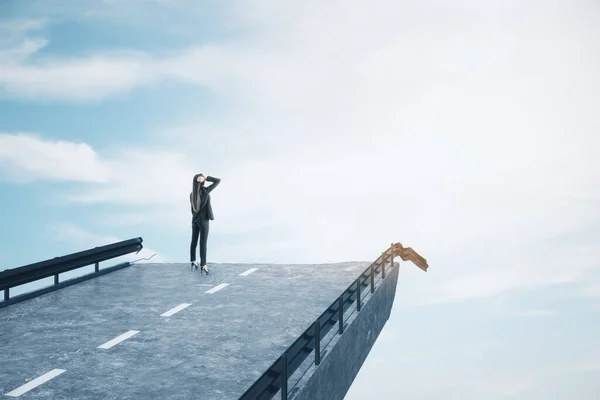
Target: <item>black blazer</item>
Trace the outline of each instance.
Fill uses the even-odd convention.
[[[201,192],[201,202],[199,210],[197,213],[194,213],[192,205],[193,197],[193,193],[190,193],[190,201],[191,211],[193,216],[192,220],[196,219],[205,220],[214,220],[214,217],[211,205],[210,192],[216,188],[220,184],[220,179],[215,177],[207,176],[206,179],[207,182],[212,182],[211,186],[202,186],[200,190]]]

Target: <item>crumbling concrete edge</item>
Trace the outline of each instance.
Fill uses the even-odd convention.
[[[372,347],[390,316],[395,296],[399,271],[399,264],[395,262],[395,267],[390,271],[384,280],[379,280],[374,294],[364,299],[360,313],[355,311],[348,318],[347,325],[342,335],[336,334],[332,341],[321,351],[326,352],[319,366],[312,364],[290,393],[290,399],[297,400],[343,400],[367,357]]]

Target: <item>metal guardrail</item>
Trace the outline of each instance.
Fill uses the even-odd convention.
[[[315,365],[319,365],[321,360],[321,341],[337,323],[339,335],[344,333],[344,313],[356,302],[357,311],[360,312],[362,304],[361,295],[366,287],[370,287],[370,292],[375,293],[375,277],[381,273],[381,279],[385,279],[386,273],[386,264],[388,260],[392,269],[394,257],[399,256],[404,261],[410,261],[426,272],[429,267],[426,260],[409,247],[405,248],[399,243],[394,243],[361,274],[316,320],[254,383],[238,400],[266,400],[271,399],[280,391],[282,400],[288,400],[288,380],[314,350]]]
[[[0,303],[0,308],[70,285],[129,266],[129,262],[100,270],[99,263],[117,257],[139,251],[143,248],[143,239],[140,237],[131,239],[51,259],[12,269],[0,271],[0,290],[4,290],[4,301]],[[19,295],[11,298],[9,293],[11,288],[46,278],[54,275],[54,286]],[[59,283],[59,274],[87,266],[95,264],[95,272]]]

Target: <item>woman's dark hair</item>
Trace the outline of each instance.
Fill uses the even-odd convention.
[[[199,176],[203,176],[203,174],[196,174],[193,179],[192,200],[192,207],[194,211],[194,212],[198,212],[200,208],[201,203],[200,194],[200,190],[203,185],[204,187],[204,182],[201,183],[197,181],[197,180]]]

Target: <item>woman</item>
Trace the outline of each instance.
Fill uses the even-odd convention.
[[[190,195],[191,210],[193,215],[192,222],[192,240],[190,249],[191,267],[197,269],[199,264],[196,260],[196,248],[198,241],[198,237],[200,237],[200,259],[201,271],[208,273],[208,269],[206,264],[207,242],[209,227],[209,220],[214,220],[210,197],[210,192],[220,184],[220,179],[209,176],[205,176],[202,174],[196,174],[193,180],[193,189]],[[205,186],[205,181],[212,182],[211,186]]]

